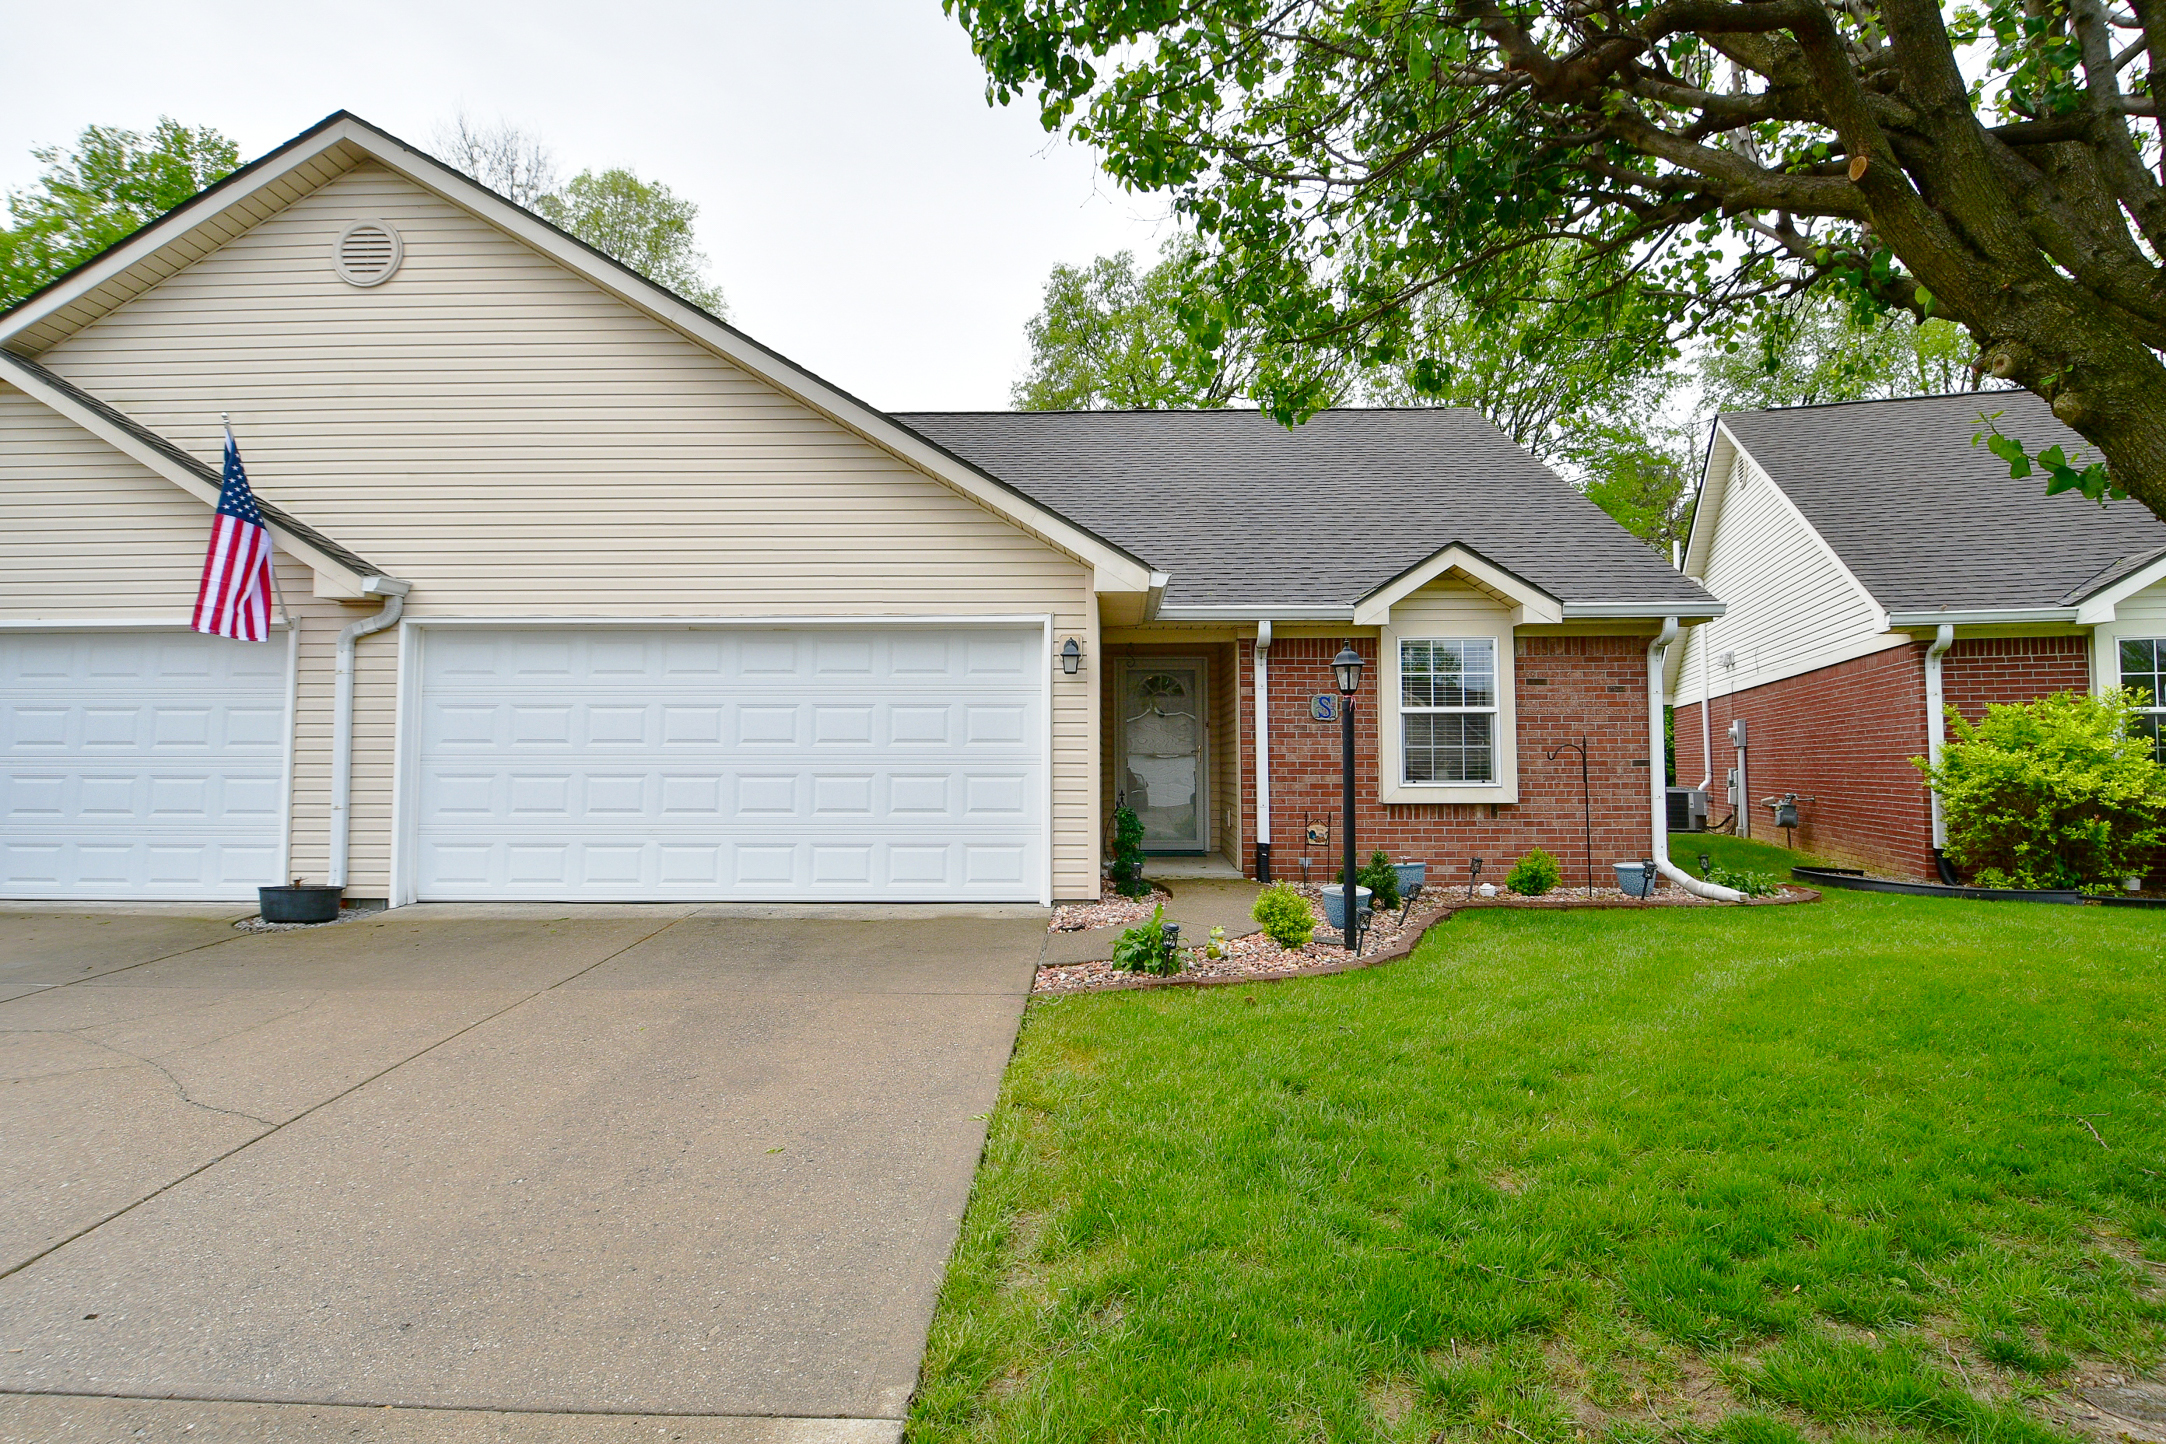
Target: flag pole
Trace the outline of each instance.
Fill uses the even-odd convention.
[[[284,598],[277,562],[278,549],[275,543],[275,535],[266,524],[265,531],[272,541],[266,561],[269,568],[280,615],[285,625],[290,629],[296,625],[289,607]],[[221,424],[227,441],[231,443],[230,413],[221,411]]]

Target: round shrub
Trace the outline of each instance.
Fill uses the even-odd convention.
[[[1307,945],[1312,939],[1316,923],[1315,915],[1306,897],[1288,883],[1278,883],[1262,891],[1252,908],[1252,917],[1269,937],[1283,948],[1294,949]]]
[[[1558,886],[1561,880],[1561,867],[1555,858],[1540,847],[1532,849],[1515,864],[1506,878],[1506,887],[1519,895],[1532,897],[1544,895]]]
[[[2076,888],[2108,884],[2146,872],[2166,839],[2166,768],[2156,760],[2150,738],[2135,734],[2137,696],[2123,691],[2099,695],[2061,693],[2020,705],[1994,704],[1975,727],[1949,708],[1950,736],[1937,769],[1922,758],[1912,758],[1942,800],[1949,859],[1995,884],[2023,888]]]

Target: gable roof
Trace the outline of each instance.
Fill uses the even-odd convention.
[[[1290,430],[1254,410],[905,413],[906,425],[1142,556],[1172,576],[1160,615],[1294,616],[1301,607],[1344,617],[1363,598],[1456,544],[1561,602],[1564,616],[1715,615],[1721,606],[1471,408],[1331,409]]]
[[[224,484],[222,474],[160,435],[31,360],[0,349],[0,383],[10,384],[214,507]],[[288,551],[321,572],[327,569],[345,573],[345,580],[358,583],[387,575],[379,568],[274,505],[258,498],[258,506],[270,529]],[[333,594],[358,593],[350,587],[334,587]]]
[[[1141,558],[762,345],[704,310],[426,153],[342,109],[0,313],[0,350],[33,357],[357,165],[372,161],[502,230],[654,319],[1009,521],[1093,567],[1095,591],[1145,593],[1162,583]]]
[[[2068,609],[2166,555],[2166,525],[2134,500],[2097,505],[2071,493],[2048,497],[2041,477],[2011,478],[2006,464],[1971,439],[1981,428],[1980,414],[1999,412],[1998,429],[2036,451],[2059,443],[2072,457],[2090,449],[2084,439],[2053,416],[2047,402],[2025,390],[1990,392],[1727,413],[1717,418],[1717,453],[1725,433],[1771,478],[1884,611],[1906,617],[1921,613]]]

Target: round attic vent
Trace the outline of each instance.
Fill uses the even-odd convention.
[[[390,225],[378,220],[368,219],[354,222],[339,237],[334,250],[335,269],[340,278],[357,287],[372,287],[385,281],[399,268],[404,247],[398,234]]]

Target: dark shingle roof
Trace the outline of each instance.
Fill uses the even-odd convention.
[[[1884,608],[1899,612],[2068,606],[2166,552],[2166,526],[2135,501],[2111,502],[2103,508],[2072,492],[2048,498],[2041,476],[2011,479],[2006,464],[1971,439],[1981,428],[1980,413],[2000,412],[1997,428],[2037,452],[2058,442],[2071,457],[2096,454],[2035,395],[2020,391],[1991,392],[1723,414],[1720,421],[1776,483]]]
[[[215,490],[223,486],[222,474],[155,432],[35,362],[0,349],[0,362],[10,365],[36,381],[59,392],[199,478]],[[360,577],[382,575],[382,570],[258,496],[259,511],[272,525],[305,542]]]
[[[1474,411],[1460,408],[1331,410],[1289,430],[1255,411],[944,412],[899,414],[896,421],[1171,574],[1167,605],[1348,605],[1449,544],[1462,544],[1569,603],[1635,602],[1706,606],[1710,597]]]

